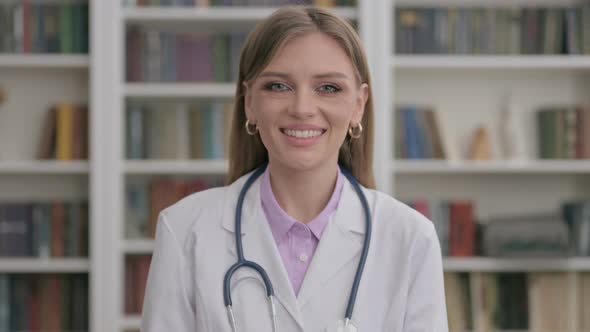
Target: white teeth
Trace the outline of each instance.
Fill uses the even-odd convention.
[[[296,130],[284,129],[283,132],[289,136],[300,138],[312,138],[318,136],[322,134],[322,130]]]

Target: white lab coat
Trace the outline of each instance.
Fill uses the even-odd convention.
[[[249,173],[229,186],[212,189],[191,195],[163,211],[160,215],[157,227],[155,250],[150,269],[143,307],[142,332],[218,332],[231,331],[223,301],[223,279],[228,268],[237,261],[234,237],[234,221],[237,198]],[[432,222],[402,203],[380,192],[364,189],[373,217],[373,230],[369,253],[359,290],[352,320],[360,332],[396,331],[403,332],[448,332],[440,246]],[[312,331],[334,331],[338,321],[343,319],[358,262],[360,257],[365,230],[363,208],[351,184],[346,180],[338,208],[327,225],[304,279],[299,295],[295,296],[260,203],[260,178],[249,189],[245,199],[242,220],[243,245],[245,258],[261,265],[267,272],[273,284],[277,301],[278,332]],[[239,332],[272,332],[270,316],[262,281],[250,269],[244,268],[235,273],[232,282],[232,299]]]

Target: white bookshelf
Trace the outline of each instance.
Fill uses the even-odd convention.
[[[446,272],[490,272],[494,273],[505,272],[590,272],[590,258],[586,257],[533,258],[500,258],[478,257],[468,257],[464,258],[454,257],[448,257],[443,260],[444,268]]]
[[[139,315],[126,315],[119,319],[120,323],[118,329],[122,331],[135,330],[139,330],[141,321],[141,316]]]
[[[128,174],[225,174],[228,169],[228,164],[226,160],[209,160],[187,161],[165,160],[167,161],[134,161],[130,160],[125,162],[125,172]]]
[[[89,162],[85,161],[0,161],[0,175],[17,174],[88,174],[90,169]]]
[[[4,203],[50,201],[56,200],[71,201],[87,200],[89,204],[89,225],[88,243],[90,256],[81,258],[75,257],[44,258],[30,257],[0,257],[0,274],[65,274],[80,273],[88,275],[89,287],[88,291],[89,323],[88,330],[92,332],[113,330],[105,327],[110,297],[107,290],[109,286],[108,273],[110,255],[108,243],[113,240],[105,236],[107,208],[105,204],[108,191],[104,184],[108,177],[102,142],[108,130],[103,126],[105,102],[109,98],[104,94],[106,81],[104,74],[109,66],[100,53],[110,48],[104,36],[108,30],[112,8],[108,1],[64,0],[31,1],[31,4],[65,4],[89,2],[89,42],[90,54],[24,54],[0,53],[0,85],[6,92],[6,99],[0,106],[0,201]],[[78,103],[86,103],[89,107],[89,149],[91,154],[89,160],[77,161],[35,160],[39,138],[45,114],[51,105],[64,101]],[[19,3],[21,1],[9,1],[2,4]]]
[[[126,239],[123,245],[123,249],[126,254],[151,254],[153,251],[155,245],[154,240],[148,239]]]
[[[512,91],[525,111],[547,102],[566,103],[590,98],[587,93],[590,81],[590,56],[508,56],[398,55],[392,53],[393,27],[393,7],[398,6],[512,6],[516,3],[525,6],[564,6],[578,2],[571,0],[387,0],[383,1],[359,0],[357,8],[341,8],[334,11],[345,18],[356,21],[370,62],[374,93],[376,134],[374,164],[379,189],[400,198],[418,197],[427,193],[428,198],[443,198],[452,190],[454,197],[469,198],[484,202],[480,210],[482,214],[538,211],[542,207],[553,206],[564,198],[590,195],[590,189],[583,185],[590,174],[590,161],[562,160],[538,161],[533,158],[534,143],[527,140],[529,156],[523,162],[501,161],[478,162],[460,161],[398,161],[393,159],[393,114],[391,104],[418,102],[439,107],[454,120],[450,129],[460,154],[464,153],[468,130],[481,121],[492,123],[494,134],[498,128],[495,119],[502,89]],[[185,83],[125,82],[125,27],[131,25],[178,31],[226,31],[238,28],[246,31],[275,9],[267,8],[124,8],[118,0],[94,3],[105,19],[96,25],[101,37],[96,42],[99,50],[89,68],[94,69],[92,97],[101,111],[93,127],[97,132],[95,147],[99,161],[86,166],[94,182],[90,195],[98,199],[101,209],[95,212],[94,218],[101,221],[94,248],[101,256],[92,260],[92,271],[101,277],[94,288],[95,318],[94,331],[115,331],[138,330],[141,316],[124,314],[123,306],[124,282],[124,260],[126,255],[150,254],[155,246],[152,239],[125,239],[125,188],[130,178],[147,178],[166,175],[219,175],[227,172],[227,160],[125,160],[124,123],[125,103],[132,100],[146,101],[198,99],[232,99],[235,92],[235,83]],[[540,260],[476,258],[444,258],[444,267],[446,272],[465,272],[474,275],[483,272],[517,272],[556,271],[575,274],[590,271],[590,263],[587,258],[541,259]],[[18,167],[0,163],[0,174],[14,172]],[[27,167],[42,169],[31,173],[48,173],[48,166],[36,165]],[[526,127],[527,137],[534,137],[533,123]],[[521,206],[506,193],[523,197]],[[66,173],[66,167],[58,167],[59,171]]]
[[[439,174],[513,174],[517,175],[530,174],[566,175],[583,174],[590,175],[590,161],[586,160],[551,160],[535,161],[531,160],[527,161],[459,161],[413,160],[397,160],[391,163],[391,170],[400,175]]]
[[[393,81],[390,90],[393,94],[392,105],[414,104],[432,106],[444,117],[440,124],[454,150],[453,160],[390,160],[390,171],[394,174],[393,193],[399,198],[412,200],[419,198],[439,200],[474,200],[476,219],[485,221],[489,216],[557,212],[562,201],[590,198],[590,191],[586,184],[590,182],[590,160],[537,160],[536,155],[536,120],[534,113],[539,106],[588,103],[590,99],[586,92],[590,86],[590,55],[507,55],[397,54],[391,53],[389,60]],[[445,272],[467,273],[470,278],[473,332],[487,331],[481,320],[483,299],[480,290],[483,274],[517,272],[531,273],[542,272],[558,272],[571,282],[590,269],[590,257],[521,258],[461,257],[446,257],[443,261]],[[393,8],[437,8],[458,7],[490,8],[565,7],[582,3],[576,0],[393,0]],[[518,110],[520,127],[525,153],[519,160],[504,160],[499,147],[499,139],[502,135],[499,116],[507,92],[511,94]],[[469,161],[466,157],[473,129],[482,124],[488,126],[492,145],[493,160],[488,161]],[[577,296],[579,291],[577,282],[572,282],[567,290],[570,308],[575,308],[568,316],[568,332],[580,331],[577,325],[580,314]],[[530,326],[528,331],[535,332]]]
[[[115,100],[109,114],[112,135],[106,143],[112,163],[110,171],[115,180],[111,178],[110,202],[112,207],[112,237],[116,238],[111,279],[116,282],[109,292],[112,296],[110,313],[114,323],[111,330],[135,330],[139,328],[140,316],[124,315],[122,299],[119,295],[124,293],[123,283],[124,261],[126,255],[151,254],[154,246],[153,240],[124,238],[124,183],[131,178],[170,175],[221,175],[226,173],[228,168],[227,160],[122,160],[124,143],[123,125],[120,121],[125,111],[125,102],[141,100],[147,102],[163,100],[212,99],[232,99],[235,93],[235,83],[179,83],[125,82],[122,74],[116,74],[111,77],[113,95],[120,96],[120,100]],[[161,29],[168,31],[233,31],[237,28],[247,32],[259,21],[276,9],[267,7],[189,8],[121,8],[114,13],[113,36],[115,47],[109,56],[114,65],[115,73],[124,73],[124,32],[126,26],[137,26]],[[332,10],[340,16],[357,22],[361,32],[361,37],[368,43],[374,43],[376,48],[384,43],[375,40],[375,32],[380,28],[370,24],[376,13],[383,13],[369,1],[359,1],[359,6],[354,8],[337,8]],[[385,78],[389,79],[388,74],[377,70],[375,65],[373,79]],[[384,162],[381,174],[390,179],[390,173]],[[375,105],[386,104],[385,99],[376,97]],[[380,62],[388,67],[386,49],[381,56],[385,61]],[[367,49],[368,56],[375,58],[378,52]],[[384,4],[378,4],[384,8],[389,8]],[[381,156],[384,161],[389,157]],[[380,183],[391,182],[387,180]]]
[[[125,83],[125,96],[131,98],[231,98],[235,93],[235,84],[227,83]]]
[[[88,259],[76,258],[12,258],[0,257],[0,273],[86,273],[90,271],[90,262]]]
[[[167,28],[171,25],[182,24],[186,25],[220,23],[224,25],[239,22],[244,22],[255,23],[270,15],[277,8],[267,7],[244,7],[233,6],[229,7],[212,7],[208,8],[198,7],[185,7],[181,8],[165,7],[147,7],[141,8],[133,7],[123,9],[123,17],[126,22],[137,24],[145,24],[162,23],[167,24]],[[357,9],[352,7],[348,8],[343,7],[331,9],[332,12],[344,18],[351,20],[357,19]]]
[[[90,59],[88,55],[75,55],[53,54],[5,54],[0,53],[0,68],[4,67],[9,68],[49,68],[72,69],[88,69],[90,63]]]
[[[392,57],[391,64],[394,69],[404,70],[407,69],[447,69],[451,70],[466,69],[489,69],[491,70],[504,69],[552,70],[590,70],[590,56],[579,55],[523,55],[519,56],[509,55],[496,55],[492,56],[488,55],[397,55]]]

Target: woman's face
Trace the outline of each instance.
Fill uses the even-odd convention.
[[[322,33],[311,33],[291,40],[281,47],[269,64],[256,79],[246,84],[246,115],[251,124],[256,124],[263,143],[268,152],[271,163],[298,170],[307,170],[331,163],[337,164],[339,149],[351,125],[356,127],[361,120],[368,95],[368,87],[366,83],[359,86],[352,63],[344,51],[334,39]]]

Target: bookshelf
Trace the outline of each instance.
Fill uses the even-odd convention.
[[[88,259],[77,259],[73,258],[63,259],[55,259],[19,258],[2,258],[0,261],[0,273],[20,273],[24,274],[37,273],[88,273],[90,270],[90,263]]]
[[[0,54],[0,68],[35,68],[39,69],[46,68],[60,68],[67,69],[65,68],[88,70],[91,61],[87,55],[47,54],[4,54]]]
[[[389,164],[393,177],[393,195],[407,201],[422,199],[429,204],[442,200],[471,201],[474,205],[474,219],[485,224],[498,215],[509,216],[560,213],[561,203],[571,200],[587,200],[590,196],[589,159],[540,159],[537,154],[539,130],[534,112],[547,105],[587,104],[590,100],[585,92],[590,86],[590,54],[524,54],[518,51],[483,52],[464,49],[460,52],[392,52],[388,62],[392,72],[392,105],[419,105],[434,108],[441,117],[438,123],[452,148],[446,159],[392,159]],[[587,311],[581,304],[590,262],[589,257],[569,255],[565,257],[510,258],[474,256],[470,257],[445,257],[443,263],[448,283],[447,292],[453,305],[448,305],[451,330],[470,330],[475,332],[497,330],[540,331],[544,330],[585,331],[589,328],[580,321]],[[511,1],[461,0],[393,0],[393,9],[434,10],[425,15],[447,15],[436,11],[445,11],[467,15],[483,8],[486,14],[491,10],[515,10],[538,8],[561,10],[584,3],[580,1],[525,0]],[[487,301],[501,294],[489,290],[509,289],[507,283],[502,287],[496,279],[510,277],[524,281],[525,297],[527,303],[528,329],[499,327],[492,317],[504,314]],[[503,154],[501,140],[504,134],[500,117],[502,110],[509,107],[517,112],[520,151],[517,157],[507,157]],[[492,147],[490,160],[471,160],[467,157],[474,129],[482,125],[487,126]],[[539,304],[541,282],[546,286],[553,282],[553,286],[544,290],[560,306],[550,311]],[[456,287],[458,278],[465,282],[467,293]],[[543,316],[545,324],[561,324],[542,328]],[[403,21],[395,14],[396,24]]]
[[[86,174],[90,171],[89,163],[85,161],[6,161],[0,161],[0,175],[5,174],[5,175],[14,174]]]
[[[376,113],[375,171],[379,189],[402,199],[426,198],[431,199],[471,199],[477,202],[477,217],[487,218],[497,213],[525,213],[557,208],[562,200],[590,196],[590,163],[586,160],[537,160],[535,152],[535,125],[530,121],[524,123],[525,154],[517,160],[497,158],[487,161],[471,161],[464,158],[471,129],[478,123],[490,124],[493,141],[498,139],[501,126],[497,120],[497,112],[502,106],[502,99],[508,91],[529,119],[534,109],[545,104],[589,101],[586,90],[590,85],[590,59],[589,55],[395,54],[394,49],[395,8],[410,7],[485,7],[490,8],[535,7],[564,8],[581,2],[573,0],[521,0],[517,1],[461,0],[403,0],[375,1],[361,0],[355,8],[338,8],[333,10],[345,18],[356,21],[371,65]],[[124,313],[124,286],[125,256],[151,255],[154,244],[150,238],[125,237],[125,195],[129,185],[163,177],[182,178],[201,177],[212,178],[224,174],[228,166],[224,159],[198,159],[130,160],[125,158],[125,115],[127,103],[191,102],[230,101],[236,88],[231,81],[201,82],[127,82],[125,78],[125,31],[128,26],[182,33],[188,29],[207,32],[227,32],[236,29],[249,29],[274,9],[269,7],[221,8],[125,7],[115,4],[112,9],[113,24],[109,27],[113,44],[106,58],[112,69],[108,79],[110,92],[114,95],[105,117],[110,133],[105,142],[108,163],[109,211],[112,263],[109,270],[113,298],[110,303],[111,330],[131,331],[139,329],[140,315]],[[405,103],[432,105],[443,112],[450,125],[451,140],[455,146],[455,155],[447,160],[394,160],[395,115],[393,106]],[[445,257],[444,266],[446,273],[468,275],[471,299],[473,332],[486,331],[482,318],[485,313],[479,306],[482,300],[478,292],[486,274],[557,272],[565,275],[568,280],[577,280],[590,271],[590,259],[586,257],[526,259],[519,258],[463,257]],[[571,305],[577,306],[577,298],[573,295],[567,299]],[[530,329],[512,328],[500,331],[534,331]],[[578,286],[568,288],[568,294],[576,292]],[[579,314],[572,314],[570,320],[577,320]],[[567,331],[576,331],[573,324]],[[175,111],[169,107],[171,117]]]
[[[126,193],[130,184],[147,183],[158,178],[217,179],[228,170],[225,159],[194,159],[130,160],[125,157],[125,115],[128,103],[190,102],[201,103],[231,100],[236,87],[230,80],[213,82],[127,82],[125,75],[125,30],[130,25],[170,32],[247,30],[275,9],[270,7],[189,8],[155,7],[124,7],[121,0],[91,1],[91,55],[0,54],[0,86],[6,90],[8,97],[0,107],[0,200],[17,201],[33,198],[43,200],[58,197],[66,199],[87,198],[90,204],[90,257],[86,259],[0,259],[0,273],[42,274],[49,273],[84,273],[90,276],[90,331],[138,331],[140,320],[139,314],[125,314],[125,257],[152,254],[154,243],[150,238],[126,237]],[[535,152],[535,126],[532,114],[540,105],[590,102],[590,55],[509,55],[395,54],[394,49],[395,8],[487,7],[491,8],[534,7],[561,8],[581,3],[576,0],[396,0],[381,1],[357,0],[357,6],[332,9],[339,15],[356,22],[371,65],[376,115],[375,172],[379,189],[402,199],[470,199],[476,202],[476,216],[484,219],[495,214],[527,213],[557,209],[564,200],[590,197],[590,162],[586,160],[537,160]],[[486,332],[478,292],[486,274],[557,272],[574,283],[567,289],[569,305],[577,309],[579,282],[590,273],[590,258],[582,257],[526,259],[479,257],[445,257],[444,266],[446,273],[468,275],[471,290],[473,332]],[[88,101],[91,111],[90,161],[37,161],[32,158],[38,140],[29,134],[38,132],[46,105],[56,99]],[[449,160],[394,160],[395,105],[409,103],[431,105],[445,114],[456,157]],[[489,124],[493,142],[501,135],[497,114],[508,91],[528,120],[523,123],[525,154],[518,160],[469,161],[464,157],[473,127],[481,123]],[[574,310],[568,320],[576,321],[583,315]],[[504,331],[534,331],[521,329],[497,329]],[[573,323],[567,331],[578,331]],[[35,98],[31,98],[29,91],[35,91]]]
[[[101,274],[104,270],[101,230],[102,226],[98,221],[103,219],[104,188],[100,185],[104,176],[100,148],[101,133],[100,124],[100,101],[96,99],[101,88],[93,74],[100,64],[93,52],[83,50],[87,41],[89,50],[101,49],[98,33],[105,23],[103,13],[104,5],[97,1],[73,0],[52,0],[48,1],[2,1],[2,20],[15,13],[5,11],[22,5],[23,25],[37,24],[42,15],[46,20],[62,20],[66,14],[70,20],[59,27],[56,35],[46,29],[30,30],[19,38],[24,42],[23,50],[6,48],[8,44],[3,43],[0,53],[0,86],[5,92],[5,100],[0,105],[0,201],[3,206],[27,204],[45,204],[58,201],[67,204],[84,201],[88,203],[87,224],[87,243],[89,255],[66,253],[65,257],[44,257],[28,256],[16,257],[6,256],[0,257],[0,273],[4,281],[68,283],[69,287],[76,287],[77,299],[68,299],[77,303],[78,308],[70,326],[64,320],[62,327],[98,331],[102,330],[104,299],[100,296],[106,285],[102,284]],[[89,157],[75,160],[39,159],[37,154],[46,113],[53,104],[64,103],[86,104],[89,110],[88,117],[92,127],[88,134],[88,146],[91,153]],[[4,27],[2,31],[2,41],[11,41],[8,35],[19,23],[14,26]],[[69,298],[57,289],[52,296],[52,301]],[[84,27],[86,8],[88,13],[90,29]],[[67,35],[71,31],[76,31],[76,35]],[[28,42],[31,48],[26,50]]]
[[[451,70],[468,69],[480,69],[499,70],[503,69],[524,70],[563,70],[567,69],[574,70],[590,70],[590,60],[588,56],[565,55],[524,55],[520,56],[506,55],[459,55],[455,56],[449,55],[400,55],[392,57],[391,64],[394,70],[428,69],[447,69]]]
[[[142,29],[157,29],[168,32],[181,32],[191,31],[225,33],[237,30],[248,31],[260,20],[270,14],[276,8],[268,7],[210,7],[206,8],[192,7],[124,7],[118,3],[111,8],[113,21],[111,26],[112,48],[106,59],[113,67],[108,80],[111,94],[118,97],[110,101],[106,117],[111,135],[104,141],[109,165],[108,185],[111,226],[108,230],[112,240],[112,259],[108,279],[112,281],[109,292],[112,296],[109,302],[109,326],[104,330],[119,331],[134,331],[139,329],[140,315],[131,313],[125,314],[124,281],[126,257],[152,254],[154,243],[150,238],[125,238],[125,199],[126,191],[130,185],[148,182],[166,177],[185,179],[195,178],[217,179],[227,171],[227,161],[223,159],[125,159],[125,116],[127,103],[140,103],[147,104],[186,102],[195,104],[231,100],[235,92],[235,85],[232,81],[198,82],[127,81],[125,77],[126,28],[132,26]],[[376,40],[374,31],[380,27],[369,24],[376,14],[382,14],[384,9],[389,9],[384,5],[375,6],[367,1],[358,1],[357,7],[339,7],[330,9],[342,17],[357,22],[362,38],[377,45],[388,42]],[[389,157],[382,156],[381,172],[388,180],[381,182],[389,183],[390,175],[385,162]],[[389,56],[386,50],[373,52],[368,50],[369,56],[385,59]],[[385,105],[386,99],[376,94],[376,105]],[[374,79],[391,79],[387,73],[373,75]],[[170,116],[174,116],[173,108],[162,107],[163,112],[170,111]]]
[[[440,161],[431,161],[399,160],[391,163],[391,170],[399,175],[426,174],[512,174],[516,175],[537,174],[546,175],[557,174],[586,174],[590,173],[590,163],[586,161],[558,160],[556,161],[462,161],[458,162]]]

